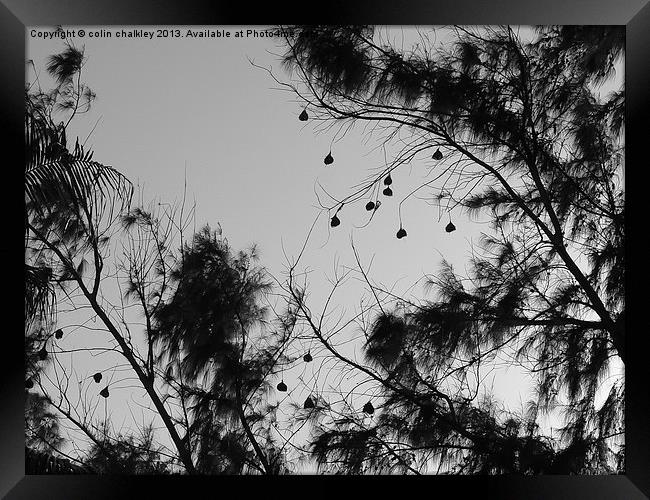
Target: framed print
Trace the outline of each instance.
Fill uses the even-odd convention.
[[[479,3],[470,1],[333,3],[317,5],[311,16],[297,3],[253,6],[219,2],[1,0],[3,123],[8,149],[24,166],[25,197],[18,201],[18,180],[9,174],[4,204],[10,228],[0,247],[10,273],[5,312],[17,323],[22,303],[25,344],[9,328],[5,333],[0,494],[9,498],[129,498],[143,495],[173,498],[199,488],[221,495],[238,487],[250,494],[331,495],[335,492],[446,495],[462,498],[595,499],[650,498],[649,365],[646,359],[642,285],[646,250],[641,207],[650,81],[650,8],[645,0]]]

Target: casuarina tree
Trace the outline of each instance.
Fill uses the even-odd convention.
[[[291,75],[288,80],[273,76],[308,105],[311,120],[337,124],[365,124],[393,154],[370,178],[339,197],[333,207],[362,204],[408,164],[420,161],[436,167],[419,191],[450,214],[445,233],[456,230],[461,212],[488,219],[490,225],[463,276],[446,263],[430,278],[431,296],[416,305],[405,300],[391,311],[380,304],[366,332],[365,366],[339,353],[305,304],[304,292],[291,280],[287,289],[303,319],[330,354],[381,386],[383,401],[371,425],[349,414],[346,425],[324,427],[312,450],[322,465],[345,471],[381,470],[444,471],[455,473],[607,473],[622,470],[625,342],[624,261],[625,236],[624,163],[624,90],[616,68],[624,53],[624,29],[616,26],[550,26],[534,28],[493,27],[420,30],[411,47],[371,26],[295,26],[285,42],[284,62]],[[535,383],[526,409],[516,412],[504,411],[496,398],[479,394],[478,370],[503,355],[530,374]],[[541,426],[543,414],[555,414],[560,432]]]

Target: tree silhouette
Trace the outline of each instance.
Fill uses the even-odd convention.
[[[170,283],[174,288],[171,297],[158,308],[154,317],[155,341],[160,353],[158,360],[170,381],[177,384],[185,394],[190,415],[186,438],[197,455],[197,468],[204,473],[241,473],[247,470],[260,471],[267,474],[280,472],[282,464],[269,432],[268,414],[264,409],[264,395],[270,387],[267,378],[277,360],[278,348],[270,338],[260,339],[255,330],[264,321],[265,311],[259,304],[264,295],[270,291],[270,283],[263,269],[254,265],[257,259],[256,250],[233,252],[219,230],[215,232],[206,225],[184,249],[176,267],[170,271]]]
[[[428,282],[435,299],[416,304],[405,300],[391,312],[379,299],[375,320],[365,330],[367,367],[340,353],[332,338],[306,305],[304,290],[291,275],[286,288],[301,319],[330,354],[379,386],[383,401],[379,414],[371,426],[349,412],[340,422],[321,429],[312,449],[320,464],[344,472],[437,470],[452,473],[609,473],[621,470],[624,390],[620,375],[605,395],[601,387],[616,360],[625,363],[623,134],[624,90],[602,95],[599,87],[612,81],[615,65],[624,51],[624,30],[617,26],[548,26],[521,33],[511,27],[434,29],[429,39],[423,32],[413,49],[400,48],[372,26],[294,26],[283,61],[294,77],[290,82],[277,81],[294,92],[309,107],[310,119],[341,127],[347,123],[369,123],[384,143],[397,142],[401,148],[380,172],[326,209],[363,202],[401,167],[428,155],[437,168],[425,185],[431,201],[447,212],[464,209],[472,216],[488,215],[492,232],[485,234],[465,276],[458,275],[447,262]],[[479,397],[480,368],[505,354],[536,379],[536,390],[523,413],[505,411],[493,397]],[[565,414],[560,437],[540,428],[540,417],[559,409]],[[364,275],[373,294],[389,294],[370,283]],[[437,45],[432,40],[438,35],[451,40]],[[451,219],[445,232],[456,230]],[[403,226],[396,237],[407,236]]]
[[[124,206],[131,198],[132,186],[124,176],[111,167],[92,160],[93,152],[85,149],[77,138],[73,149],[69,148],[66,132],[68,126],[77,114],[87,112],[95,97],[94,92],[81,81],[84,58],[83,52],[68,42],[66,48],[62,53],[51,56],[47,68],[48,74],[54,78],[57,84],[51,91],[43,91],[36,76],[37,88],[32,84],[26,88],[25,141],[26,158],[25,167],[25,196],[26,206],[25,219],[26,253],[33,251],[28,245],[30,235],[29,224],[45,230],[56,226],[62,239],[69,243],[81,244],[88,228],[83,226],[83,216],[97,219],[112,210],[115,202]],[[52,276],[52,269],[35,258],[32,265],[26,262],[26,318],[47,317],[53,305],[53,284],[67,277]],[[66,113],[65,121],[56,121],[60,113]],[[30,253],[25,257],[31,260],[35,254]]]
[[[51,91],[43,91],[37,76],[35,84],[27,86],[25,95],[25,319],[26,390],[30,390],[38,383],[45,365],[49,363],[48,354],[52,338],[61,338],[62,331],[53,332],[56,321],[56,291],[71,279],[66,267],[57,267],[50,259],[51,255],[35,235],[35,231],[41,234],[57,233],[56,244],[66,244],[74,253],[80,248],[88,248],[87,238],[99,239],[99,235],[89,233],[89,227],[84,224],[84,217],[95,220],[102,218],[116,206],[128,204],[131,194],[131,185],[125,177],[111,167],[92,160],[92,151],[87,150],[76,141],[73,148],[69,147],[66,132],[68,125],[77,114],[88,111],[95,96],[91,89],[80,81],[85,58],[82,51],[67,42],[65,51],[50,57],[46,72],[55,79],[56,85]],[[27,394],[26,419],[26,444],[30,452],[57,450],[62,441],[58,428],[57,416],[49,410],[48,400],[35,391]],[[65,121],[55,121],[63,114]]]
[[[95,95],[80,81],[84,59],[83,53],[67,42],[66,51],[51,57],[47,69],[58,85],[50,92],[28,87],[26,94],[27,105],[25,126],[26,146],[25,194],[26,200],[25,230],[26,270],[26,356],[31,360],[30,347],[38,344],[39,361],[48,358],[47,341],[52,337],[56,318],[56,291],[62,291],[69,298],[71,292],[79,294],[112,336],[122,354],[135,373],[164,423],[188,472],[194,472],[189,450],[181,441],[171,418],[154,386],[152,367],[142,365],[136,349],[130,342],[130,334],[120,330],[102,301],[100,287],[104,277],[106,248],[121,213],[129,207],[133,191],[131,183],[116,170],[91,160],[93,154],[77,142],[71,151],[66,136],[66,128],[77,113],[87,111]],[[95,443],[99,442],[85,416],[79,418],[62,388],[68,386],[70,374],[64,374],[66,380],[59,385],[60,401],[56,402],[46,394],[47,401],[78,427]],[[68,113],[67,121],[55,122],[57,113]],[[38,375],[33,370],[27,374],[29,379]],[[35,365],[28,362],[28,371]],[[85,307],[77,303],[76,308]]]
[[[102,439],[97,443],[93,444],[84,457],[84,464],[94,472],[100,474],[169,474],[168,461],[161,454],[161,450],[156,446],[154,432],[152,427],[144,427],[141,431],[141,435],[136,437],[130,435],[126,436],[120,435],[112,437],[109,428],[104,426]]]
[[[260,266],[255,248],[235,252],[219,229],[205,226],[188,237],[195,209],[179,204],[133,202],[133,185],[115,169],[92,160],[92,152],[65,136],[71,119],[88,110],[95,95],[80,80],[85,56],[70,43],[46,67],[56,86],[51,92],[29,86],[26,92],[25,282],[26,442],[29,470],[115,474],[282,474],[310,461],[327,473],[481,474],[614,473],[623,471],[623,380],[620,372],[625,362],[623,131],[624,92],[604,92],[616,84],[614,69],[624,51],[623,31],[617,27],[436,28],[428,39],[423,32],[414,48],[400,47],[372,26],[294,27],[283,60],[293,79],[283,85],[302,99],[299,121],[344,131],[356,123],[369,125],[371,139],[378,133],[387,161],[364,181],[327,206],[329,231],[341,231],[340,210],[355,208],[372,220],[384,196],[402,201],[424,192],[441,213],[440,237],[453,238],[463,223],[460,211],[491,222],[462,276],[446,261],[427,280],[427,297],[416,301],[374,283],[355,248],[356,268],[338,269],[324,306],[310,305],[308,274],[297,270],[305,248],[281,282]],[[83,335],[84,327],[67,328],[59,315],[71,311],[96,324],[97,335],[78,351],[110,354],[110,366],[97,360],[86,374],[63,362],[69,336]],[[486,374],[503,366],[517,367],[532,381],[532,391],[522,408],[511,408],[486,386]],[[158,420],[115,432],[109,409],[125,387],[142,395],[139,405]],[[333,294],[350,279],[357,279],[369,291],[351,317],[333,317]],[[431,167],[429,178],[408,195],[400,186],[406,165],[418,161]],[[399,207],[399,225],[386,236],[410,240],[416,232]],[[317,154],[327,168],[335,168],[343,158],[330,150]],[[63,439],[73,445],[69,455],[62,452]],[[94,411],[104,407],[103,421]]]

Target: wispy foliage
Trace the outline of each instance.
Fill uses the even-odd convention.
[[[456,473],[610,473],[619,467],[622,432],[621,375],[603,404],[598,389],[612,377],[612,368],[625,362],[623,129],[624,93],[622,86],[605,96],[599,89],[612,82],[626,45],[622,26],[546,26],[528,30],[503,27],[433,29],[430,37],[422,29],[412,46],[400,46],[377,27],[298,26],[286,41],[285,63],[291,68],[293,80],[286,85],[310,106],[310,115],[318,120],[372,124],[372,132],[386,130],[383,139],[402,148],[368,182],[336,200],[336,206],[352,205],[380,187],[385,176],[435,149],[436,172],[419,187],[428,189],[430,204],[450,213],[464,207],[471,216],[487,218],[491,230],[474,250],[465,276],[446,263],[428,280],[430,299],[388,314],[383,306],[365,330],[364,356],[376,371],[367,370],[348,359],[348,364],[378,382],[384,403],[375,432],[399,447],[417,447],[418,470],[438,469]],[[505,359],[522,367],[535,382],[536,393],[523,415],[495,411],[495,399],[479,400],[482,368]],[[373,457],[343,453],[349,435],[325,428],[315,450],[319,461],[358,473]],[[537,425],[542,415],[564,412],[564,438],[549,435]],[[326,333],[315,333],[331,349]],[[299,305],[305,298],[293,295]]]

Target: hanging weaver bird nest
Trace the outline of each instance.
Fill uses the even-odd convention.
[[[334,160],[331,154],[331,150],[326,156],[324,159],[324,163],[325,165],[329,165],[333,163],[334,161]]]
[[[432,156],[432,159],[436,160],[440,160],[444,157],[443,156],[442,152],[438,148]]]
[[[390,174],[388,174],[383,181],[384,185],[388,186],[392,184],[392,179]]]
[[[407,236],[407,232],[402,228],[400,228],[396,234],[397,239],[401,239]]]
[[[374,210],[376,205],[375,204],[373,201],[369,201],[366,205],[365,207],[367,211],[371,211]]]
[[[281,382],[277,384],[277,390],[281,392],[286,392],[287,390],[287,386],[282,380]]]
[[[315,404],[313,400],[310,396],[308,396],[305,401],[304,404],[304,409],[311,409],[315,407]]]
[[[331,227],[336,227],[340,225],[340,220],[337,215],[334,215],[332,218],[330,223]]]
[[[102,373],[100,372],[98,372],[93,375],[94,382],[99,383],[102,379]]]
[[[303,356],[303,360],[306,362],[311,362],[313,359],[309,351]]]
[[[305,109],[300,113],[299,118],[300,121],[307,121],[308,119],[308,114]]]
[[[374,412],[374,408],[371,402],[369,401],[364,405],[363,410],[363,412],[369,415],[372,415]]]
[[[54,335],[56,339],[61,339],[63,337],[63,333],[62,329],[57,329],[59,330],[56,330]]]
[[[29,389],[33,388],[34,384],[30,376],[25,382],[25,386],[28,390]]]
[[[457,229],[456,228],[455,225],[451,222],[449,222],[445,228],[446,232],[450,233],[451,232],[452,232]]]
[[[392,196],[393,194],[393,192],[391,188],[390,187],[386,187],[383,191],[383,194],[386,196]]]
[[[38,352],[38,356],[40,360],[44,360],[48,357],[48,353],[46,348],[45,346]]]
[[[100,395],[105,398],[108,398],[109,396],[109,392],[108,387],[106,387],[100,391]]]

